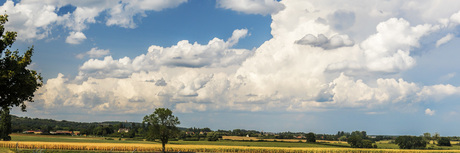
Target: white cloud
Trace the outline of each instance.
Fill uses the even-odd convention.
[[[70,32],[68,37],[66,39],[66,43],[73,44],[79,44],[83,42],[83,41],[87,39],[85,35],[86,34],[84,34],[81,32]]]
[[[48,36],[52,27],[48,25],[54,23],[58,20],[58,16],[54,13],[55,7],[51,5],[41,4],[38,3],[34,4],[16,4],[12,1],[8,0],[0,7],[0,11],[5,13],[9,15],[9,22],[6,23],[6,29],[12,31],[18,32],[18,40],[38,39],[42,39]]]
[[[80,32],[88,28],[88,24],[97,23],[95,18],[102,15],[106,15],[108,16],[100,19],[106,19],[105,23],[108,26],[118,26],[126,28],[133,28],[137,26],[133,18],[136,16],[140,16],[144,17],[146,11],[160,11],[164,9],[176,7],[181,4],[187,2],[187,0],[162,0],[152,1],[148,0],[124,1],[33,1],[25,0],[16,3],[10,0],[7,0],[0,8],[0,12],[5,12],[10,16],[9,21],[6,25],[6,30],[18,31],[18,40],[30,40],[47,38],[50,34],[53,27],[62,26],[72,31],[76,31]],[[69,5],[75,7],[75,11],[64,14],[58,14],[57,10]]]
[[[367,1],[358,6],[348,2],[326,1],[281,1],[285,9],[271,14],[273,21],[271,25],[273,38],[265,42],[254,51],[231,48],[249,33],[246,29],[235,30],[228,40],[214,38],[206,44],[191,43],[187,40],[178,41],[176,45],[167,47],[151,45],[148,52],[133,58],[125,57],[117,59],[107,55],[104,59],[89,59],[80,67],[79,75],[74,79],[67,79],[62,75],[49,80],[40,91],[37,99],[45,101],[47,107],[56,108],[60,106],[86,108],[91,111],[126,113],[147,111],[155,107],[169,107],[181,112],[220,110],[265,111],[322,111],[345,108],[357,108],[366,112],[388,112],[387,109],[405,110],[424,103],[439,101],[449,96],[460,95],[460,88],[449,84],[425,85],[407,81],[400,74],[416,65],[416,59],[413,53],[420,47],[434,44],[433,39],[426,39],[436,34],[454,32],[453,24],[456,19],[454,15],[458,10],[436,8],[445,16],[410,16],[408,12],[418,12],[417,5],[394,1]],[[354,18],[354,22],[340,27],[338,21],[332,21],[345,14],[348,18]],[[441,18],[446,18],[451,27],[437,20]],[[408,15],[402,18],[400,14]]]
[[[431,116],[433,116],[435,114],[435,110],[432,110],[428,108],[425,110],[425,114]]]
[[[458,12],[450,16],[450,21],[454,23],[454,25],[456,25],[460,24],[460,11],[458,11]]]
[[[107,19],[106,25],[108,26],[115,25],[126,28],[133,28],[137,27],[133,20],[133,17],[137,15],[144,16],[146,16],[145,11],[160,11],[167,8],[172,8],[176,7],[181,4],[187,2],[187,0],[162,0],[158,1],[144,0],[141,0],[137,1],[123,1],[110,8],[109,15],[110,13],[110,18]]]
[[[455,95],[459,95],[460,93],[460,87],[456,87],[452,85],[448,84],[437,84],[439,85],[428,86],[424,86],[422,90],[418,93],[417,94],[419,99],[424,100],[432,100],[439,101],[445,97]]]
[[[99,58],[107,55],[111,53],[110,52],[107,48],[107,50],[101,49],[99,49],[96,47],[92,48],[91,50],[84,53],[78,54],[77,53],[76,58],[82,59],[86,56],[90,57],[91,58]]]
[[[442,46],[441,45],[446,43],[448,42],[454,38],[454,35],[451,33],[448,34],[442,38],[437,41],[436,42],[436,47]]]
[[[245,59],[253,54],[253,51],[242,49],[236,49],[230,48],[234,45],[242,38],[247,35],[247,29],[238,29],[233,32],[233,36],[226,41],[218,38],[215,38],[209,41],[208,44],[202,45],[195,42],[193,44],[186,40],[179,41],[177,44],[170,47],[150,46],[147,53],[138,56],[133,59],[126,57],[117,60],[109,56],[105,57],[103,60],[95,59],[91,59],[85,62],[80,68],[80,76],[106,77],[110,76],[123,77],[127,77],[133,72],[158,70],[161,66],[172,67],[188,67],[192,68],[209,67],[226,67],[241,64]]]
[[[361,43],[361,47],[364,51],[367,68],[372,71],[391,72],[396,72],[410,68],[415,65],[415,60],[410,56],[410,52],[412,48],[420,46],[419,40],[424,36],[437,29],[438,27],[427,24],[414,26],[410,26],[409,22],[401,18],[397,19],[396,18],[392,18],[388,20],[377,25],[377,34],[372,35]]]
[[[255,14],[268,15],[276,13],[285,8],[284,5],[275,0],[217,0],[217,5],[222,8],[229,9],[236,11],[241,12],[248,14]]]

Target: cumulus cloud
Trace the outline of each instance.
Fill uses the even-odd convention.
[[[425,114],[431,116],[433,116],[435,114],[435,110],[432,110],[428,108],[425,110]]]
[[[329,39],[325,36],[323,34],[319,34],[316,38],[315,36],[311,34],[308,34],[299,40],[295,41],[295,43],[303,45],[310,45],[316,47],[320,47],[327,50],[350,46],[354,45],[354,42],[348,38],[348,36],[344,35],[346,36],[335,35],[333,36]]]
[[[454,38],[454,35],[451,33],[448,34],[442,38],[437,41],[436,42],[436,47],[442,46],[441,45],[446,43],[448,42]]]
[[[48,36],[51,29],[48,25],[54,23],[58,20],[58,16],[54,13],[55,7],[50,5],[42,4],[14,4],[14,1],[8,0],[0,7],[0,11],[9,14],[9,22],[6,23],[6,29],[9,30],[18,32],[18,39],[21,40],[33,39],[37,38],[38,39],[42,39]]]
[[[424,86],[422,90],[418,93],[417,94],[418,98],[422,100],[430,100],[439,101],[445,97],[448,96],[456,95],[460,94],[460,87],[456,87],[452,85],[448,84],[437,84],[439,85],[428,86]]]
[[[7,0],[0,8],[0,11],[5,12],[10,16],[9,21],[6,25],[6,30],[18,31],[18,40],[26,40],[43,39],[48,37],[55,26],[61,26],[70,30],[80,32],[88,28],[88,24],[96,23],[96,17],[103,15],[107,15],[107,17],[100,19],[108,19],[105,22],[107,26],[118,26],[128,28],[132,28],[136,27],[133,17],[138,16],[144,17],[146,11],[160,11],[167,8],[173,8],[188,1],[184,0],[168,0],[152,1],[148,0],[128,1],[21,1],[16,3],[11,0]],[[71,6],[75,7],[75,10],[62,14],[58,14],[58,10],[67,6]],[[76,44],[79,42],[67,37],[66,42]]]
[[[84,53],[78,54],[77,53],[76,58],[82,59],[87,56],[91,58],[99,58],[107,55],[111,53],[110,52],[107,48],[107,50],[101,49],[99,49],[96,47],[92,48],[91,50]]]
[[[457,10],[438,8],[433,10],[446,11],[440,16],[402,16],[419,9],[405,2],[385,1],[367,1],[362,4],[367,7],[352,5],[348,2],[324,1],[280,1],[285,8],[275,13],[271,13],[273,21],[271,25],[273,38],[268,40],[255,50],[237,49],[231,47],[248,35],[248,31],[244,29],[235,30],[228,40],[215,38],[204,44],[192,43],[184,39],[169,47],[152,45],[148,48],[148,52],[132,58],[126,57],[115,59],[109,55],[101,59],[90,59],[80,66],[78,75],[73,80],[71,76],[66,77],[61,74],[49,80],[39,92],[37,100],[45,101],[46,107],[54,108],[69,107],[88,108],[89,112],[106,112],[129,113],[146,111],[156,107],[168,107],[180,112],[190,112],[215,110],[266,111],[324,111],[345,108],[357,108],[366,112],[387,112],[387,109],[412,109],[417,105],[434,101],[441,101],[446,97],[460,95],[460,88],[449,84],[441,84],[427,85],[411,82],[403,78],[401,73],[415,66],[417,58],[413,54],[417,48],[434,44],[433,39],[423,40],[435,34],[453,33],[455,29]],[[338,27],[339,21],[330,16],[345,16],[354,18],[354,22]],[[393,10],[397,6],[404,6],[405,9]],[[445,18],[448,22],[438,22],[439,18]],[[339,10],[353,10],[353,13],[345,11]],[[254,3],[263,1],[250,1]],[[419,5],[426,9],[425,5]]]
[[[368,69],[373,71],[392,72],[403,70],[413,67],[415,64],[415,60],[410,56],[410,52],[412,48],[420,46],[420,38],[438,29],[440,27],[427,24],[420,25],[414,26],[410,26],[410,23],[404,19],[400,18],[392,18],[388,20],[377,25],[377,34],[372,35],[361,43],[361,47],[364,51],[365,56]]]
[[[217,0],[217,5],[222,8],[229,9],[239,12],[242,12],[248,14],[256,14],[267,15],[276,13],[285,8],[284,5],[275,0]]]
[[[85,35],[81,32],[70,32],[68,37],[66,39],[66,43],[73,44],[79,44],[83,42],[83,41],[87,39]]]
[[[241,64],[245,59],[253,54],[253,51],[242,49],[236,49],[230,48],[238,42],[240,38],[244,38],[247,34],[247,29],[238,29],[234,31],[232,36],[226,41],[218,38],[214,38],[204,45],[196,43],[191,43],[187,40],[179,41],[177,44],[170,47],[162,47],[153,45],[148,48],[148,53],[140,55],[132,59],[128,57],[124,57],[119,59],[113,59],[110,55],[101,60],[99,59],[91,59],[85,62],[80,68],[80,76],[105,77],[111,76],[120,77],[126,77],[134,72],[158,70],[161,66],[172,67],[188,67],[192,68],[211,67],[224,67]]]
[[[110,18],[107,19],[106,25],[108,26],[115,25],[127,28],[133,28],[137,27],[133,20],[133,17],[137,15],[144,16],[146,16],[145,11],[160,11],[167,8],[172,8],[176,7],[181,4],[187,2],[187,0],[166,0],[154,1],[146,0],[142,0],[140,1],[122,1],[122,2],[115,5],[109,10]]]

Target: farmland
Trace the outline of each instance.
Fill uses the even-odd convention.
[[[460,146],[456,145],[452,147],[436,148],[437,149],[459,149],[457,150],[403,150],[395,149],[397,146],[384,141],[378,143],[379,147],[378,149],[359,149],[349,148],[349,145],[345,143],[335,142],[305,143],[284,141],[286,142],[274,141],[244,141],[223,140],[219,141],[172,141],[166,146],[168,151],[180,152],[282,152],[366,152],[372,153],[373,152],[460,152]],[[160,143],[145,141],[140,141],[128,139],[114,140],[101,137],[87,137],[65,136],[26,135],[22,134],[13,134],[12,137],[13,140],[8,142],[0,141],[0,147],[14,148],[18,147],[20,151],[29,151],[34,149],[59,150],[74,150],[75,152],[88,151],[92,152],[95,151],[133,151],[135,150],[139,152],[148,151],[160,151],[161,147]],[[232,137],[234,140],[242,137]],[[4,152],[5,148],[3,148],[0,151]]]

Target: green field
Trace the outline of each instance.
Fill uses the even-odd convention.
[[[51,142],[75,142],[96,143],[133,143],[150,144],[154,144],[157,142],[146,141],[142,141],[130,139],[126,139],[124,138],[121,140],[118,139],[120,138],[101,137],[93,137],[73,136],[59,136],[39,135],[19,134],[12,134],[11,137],[12,137],[12,141],[30,141]],[[106,140],[108,139],[114,139],[112,140]]]
[[[296,148],[310,148],[314,147],[321,148],[338,148],[351,147],[347,144],[331,143],[311,143],[289,142],[277,142],[255,141],[236,141],[226,140],[222,140],[220,141],[171,141],[168,143],[173,144],[177,144],[198,145],[213,145],[234,146],[238,146],[259,147],[275,147]]]
[[[42,151],[40,152],[45,153],[100,153],[109,152],[111,151],[87,151],[69,150],[46,150],[28,149],[19,149],[18,152],[21,153],[34,153]],[[0,152],[3,153],[14,153],[13,149],[4,148],[0,148]],[[132,153],[130,152],[114,152],[112,150],[111,153]]]
[[[169,144],[175,144],[198,145],[211,145],[234,146],[239,146],[262,147],[275,147],[298,148],[309,148],[313,147],[324,148],[338,148],[349,147],[349,145],[344,143],[311,143],[289,142],[279,142],[281,141],[276,142],[258,141],[234,141],[230,140],[212,141],[184,141],[181,140],[177,141],[169,141]],[[11,134],[12,141],[28,141],[51,142],[74,142],[97,143],[126,143],[149,144],[156,144],[159,142],[143,141],[138,140],[126,139],[118,140],[118,138],[111,138],[112,140],[106,140],[106,138],[98,137],[91,137],[69,136],[56,136],[40,135],[18,134]]]
[[[10,149],[6,148],[0,148],[0,152],[3,153],[13,153]]]
[[[221,146],[229,148],[235,147],[264,148],[273,148],[274,150],[282,148],[287,148],[285,149],[293,148],[302,149],[300,148],[308,149],[314,148],[330,150],[350,149],[353,150],[347,143],[330,141],[333,143],[326,142],[316,143],[294,142],[268,141],[237,141],[231,140],[209,141],[181,141],[170,141],[169,144],[175,145],[192,147]],[[135,140],[131,139],[124,139],[118,140],[118,138],[110,138],[115,140],[106,140],[109,138],[100,137],[67,136],[34,135],[22,134],[11,134],[12,142],[28,143],[35,144],[32,142],[65,142],[82,144],[80,143],[98,143],[108,145],[127,144],[131,146],[146,145],[151,146],[148,144],[159,145],[159,143],[157,142],[144,141],[140,139]],[[386,152],[399,152],[397,145],[389,143],[389,141],[377,141],[378,149],[365,149],[364,152],[378,152],[383,150]],[[420,152],[443,152],[460,151],[460,146],[456,143],[451,147],[440,147],[433,144],[428,144],[427,149],[417,151]],[[64,153],[100,152],[109,152],[107,151],[92,151],[88,150],[84,151],[62,150],[46,150],[47,153],[51,152]],[[32,148],[28,149],[19,149],[20,152],[35,152]],[[0,148],[0,152],[7,152],[11,150],[4,148]],[[355,149],[359,152],[363,152],[363,150]],[[409,152],[412,150],[404,150]],[[390,151],[384,149],[391,149]]]

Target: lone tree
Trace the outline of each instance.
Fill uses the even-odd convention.
[[[0,114],[1,112],[0,121],[0,139],[6,141],[11,140],[9,135],[11,132],[11,123],[10,108],[20,106],[22,111],[26,111],[25,101],[33,102],[34,93],[38,88],[42,86],[42,77],[35,71],[27,68],[32,62],[31,58],[33,53],[33,47],[29,48],[23,55],[19,55],[19,50],[13,51],[7,49],[12,46],[17,36],[17,32],[6,31],[4,26],[8,20],[8,15],[0,15],[0,69]]]
[[[316,141],[316,137],[314,133],[312,132],[308,132],[310,133],[306,134],[306,139],[307,143],[315,143]]]
[[[180,122],[178,118],[173,115],[172,116],[172,111],[167,108],[156,108],[153,114],[144,117],[143,122],[143,123],[147,123],[148,129],[147,138],[150,139],[159,139],[162,143],[162,152],[164,153],[165,151],[165,144],[168,143],[169,138],[176,136],[179,132],[178,128],[175,126],[180,124]]]

